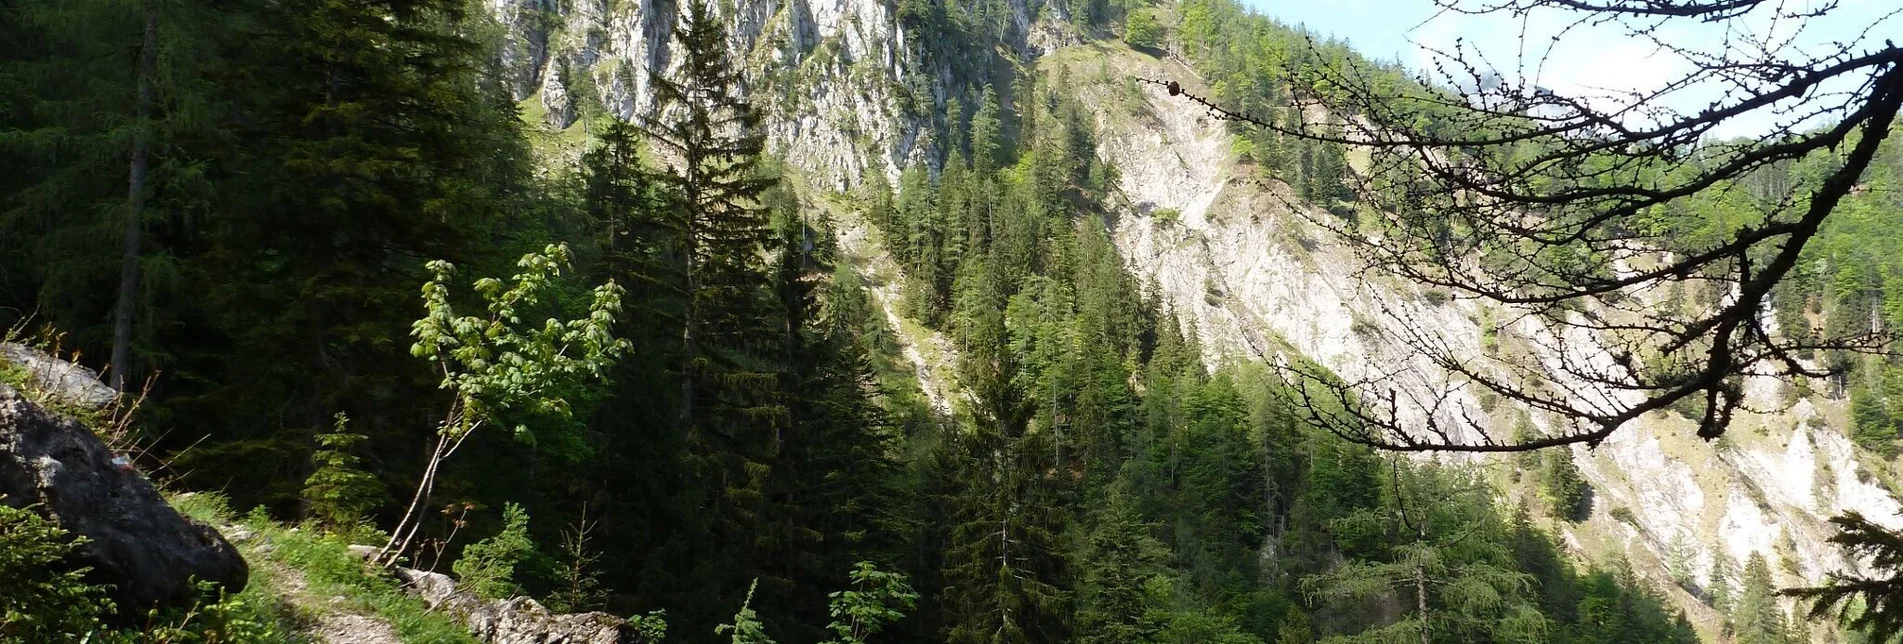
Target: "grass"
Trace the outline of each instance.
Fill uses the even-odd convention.
[[[547,124],[547,110],[539,90],[518,103],[520,117],[525,126],[524,130],[539,165],[545,167],[564,164],[584,151],[592,141],[592,136],[585,125],[586,115],[580,116],[566,129],[556,130]]]
[[[288,528],[255,516],[246,522],[264,540],[275,547],[261,558],[280,563],[304,573],[309,591],[319,596],[340,596],[361,613],[380,617],[394,628],[404,642],[422,644],[457,644],[478,642],[463,627],[442,614],[430,612],[422,601],[403,592],[395,579],[366,571],[364,562],[348,552],[348,541],[338,536]]]
[[[283,572],[294,571],[303,576],[308,594],[318,597],[343,597],[342,609],[362,615],[375,615],[392,626],[404,642],[419,644],[473,644],[479,641],[449,617],[429,611],[422,601],[405,593],[395,578],[366,569],[364,562],[348,552],[349,540],[341,536],[281,524],[256,511],[241,520],[235,518],[223,496],[212,492],[169,496],[168,501],[183,515],[213,525],[240,524],[255,535],[241,547],[250,565],[251,579],[245,591],[233,597],[242,606],[256,614],[251,619],[277,623],[280,631],[307,631],[316,617],[285,595]],[[255,641],[304,641],[293,636]]]

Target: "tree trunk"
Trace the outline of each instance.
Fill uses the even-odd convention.
[[[1424,566],[1417,564],[1415,582],[1417,594],[1417,604],[1418,618],[1420,625],[1420,644],[1430,644],[1431,639],[1428,624],[1428,610],[1427,606],[1426,581]]]
[[[682,371],[680,421],[691,433],[694,414],[698,319],[696,293],[699,287],[697,255],[700,251],[698,232],[700,198],[698,166],[700,155],[693,150],[684,153],[683,167],[686,209],[683,214],[682,230],[684,309],[681,341],[683,366]]]
[[[158,14],[156,8],[148,4],[146,10],[143,38],[136,79],[135,130],[131,148],[128,188],[128,211],[125,219],[121,275],[114,318],[113,338],[109,369],[111,387],[120,392],[126,392],[129,386],[130,348],[135,304],[138,292],[145,195],[149,162],[148,158],[149,120],[153,100],[158,48]]]

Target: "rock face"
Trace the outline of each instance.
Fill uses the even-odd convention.
[[[766,135],[772,151],[821,186],[843,190],[876,173],[895,183],[900,170],[916,160],[932,165],[939,156],[930,132],[933,113],[942,112],[953,72],[942,61],[929,63],[921,53],[927,37],[904,24],[894,4],[885,0],[734,0],[711,3],[728,30],[730,51],[745,80],[745,89],[765,114]],[[573,126],[587,104],[624,119],[655,112],[654,75],[672,71],[681,61],[673,35],[681,2],[666,0],[605,1],[487,0],[491,15],[505,28],[501,59],[515,99],[540,103],[543,125],[557,129]],[[1012,50],[1034,56],[1079,41],[1063,3],[1043,0],[1003,0],[1003,37]]]
[[[1423,363],[1395,338],[1425,333],[1460,352],[1477,355],[1489,317],[1464,300],[1437,302],[1416,286],[1363,273],[1353,253],[1307,222],[1326,213],[1295,213],[1300,199],[1238,164],[1225,127],[1193,103],[1170,99],[1162,89],[1146,87],[1140,106],[1119,109],[1116,86],[1078,71],[1086,104],[1099,105],[1100,153],[1118,168],[1125,204],[1112,236],[1139,281],[1154,281],[1178,316],[1199,333],[1209,366],[1299,352],[1350,380],[1408,373],[1398,384],[1434,392],[1436,367]],[[1832,572],[1858,572],[1863,565],[1826,540],[1834,531],[1826,519],[1849,509],[1893,528],[1903,528],[1903,509],[1846,438],[1843,398],[1816,394],[1789,398],[1776,377],[1744,377],[1750,411],[1737,414],[1722,444],[1709,444],[1693,436],[1692,421],[1669,414],[1651,414],[1624,427],[1596,449],[1572,448],[1582,473],[1595,489],[1593,517],[1584,524],[1560,525],[1561,536],[1583,557],[1619,552],[1644,576],[1676,593],[1670,570],[1675,559],[1702,592],[1717,561],[1728,560],[1732,575],[1753,552],[1767,558],[1778,586],[1815,585]],[[1123,73],[1148,77],[1194,79],[1194,72],[1166,60],[1129,56],[1108,64]],[[1518,410],[1506,402],[1491,417],[1468,390],[1450,398],[1503,433]],[[1494,327],[1502,337],[1539,337],[1534,346],[1556,346],[1531,322]],[[1556,421],[1535,411],[1528,418],[1539,427]],[[1703,606],[1681,592],[1696,621]],[[1485,462],[1481,457],[1442,456],[1441,460]],[[1177,212],[1168,220],[1150,216],[1161,209]],[[1562,356],[1539,353],[1549,364]]]
[[[34,387],[58,402],[88,409],[99,409],[112,403],[118,397],[115,391],[99,381],[97,375],[90,370],[49,356],[16,343],[0,343],[0,368],[16,368],[24,371]]]
[[[643,644],[641,636],[622,619],[606,613],[596,612],[569,614],[552,613],[533,599],[520,597],[503,600],[487,600],[457,588],[455,582],[445,574],[399,568],[397,575],[406,585],[409,592],[424,600],[431,610],[446,614],[462,622],[476,637],[493,644]]]
[[[167,504],[150,482],[127,466],[114,464],[115,455],[86,427],[41,408],[7,385],[0,384],[0,495],[0,501],[19,508],[30,505],[68,531],[89,539],[78,551],[78,564],[92,567],[91,580],[114,585],[113,598],[123,613],[141,613],[151,607],[195,600],[194,580],[211,581],[235,593],[247,584],[247,562],[213,528],[188,520]]]

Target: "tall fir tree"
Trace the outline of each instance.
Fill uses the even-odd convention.
[[[425,367],[410,360],[403,342],[415,313],[414,285],[424,281],[423,258],[480,266],[505,260],[523,244],[509,215],[526,201],[527,153],[512,106],[492,78],[481,44],[468,35],[486,15],[468,15],[458,0],[325,1],[260,5],[242,14],[220,37],[227,49],[206,72],[230,93],[216,115],[221,119],[217,154],[204,171],[216,189],[193,226],[166,233],[180,256],[173,315],[157,339],[171,357],[159,389],[158,432],[179,449],[209,435],[177,462],[196,484],[222,486],[239,479],[252,484],[233,487],[235,505],[266,503],[282,511],[297,497],[314,437],[336,412],[347,412],[378,453],[409,452],[431,429],[421,410],[404,402],[430,398],[436,384]],[[394,480],[413,480],[405,468],[415,459],[399,457],[383,472]]]
[[[1735,644],[1786,644],[1787,627],[1785,614],[1779,605],[1775,587],[1767,561],[1760,553],[1753,552],[1744,566],[1741,589],[1732,616]]]
[[[739,583],[754,578],[768,591],[760,598],[770,617],[791,581],[764,556],[791,546],[792,533],[771,534],[781,498],[774,498],[790,416],[785,377],[790,328],[785,303],[775,296],[773,258],[786,250],[777,247],[766,197],[777,181],[761,165],[765,142],[759,113],[744,95],[743,80],[731,59],[726,21],[707,0],[691,0],[680,7],[675,35],[680,61],[671,74],[655,76],[656,110],[639,120],[666,171],[660,176],[670,194],[664,217],[677,244],[671,271],[679,279],[678,392],[673,415],[685,437],[687,472],[704,495],[697,511],[709,545],[692,574],[724,590],[717,603],[734,604]]]

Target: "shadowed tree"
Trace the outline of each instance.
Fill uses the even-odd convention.
[[[1893,642],[1903,635],[1903,574],[1903,534],[1870,521],[1857,512],[1852,511],[1831,519],[1840,532],[1829,540],[1841,546],[1854,558],[1867,558],[1870,570],[1882,572],[1883,576],[1832,573],[1823,586],[1783,589],[1780,594],[1811,601],[1810,620],[1824,619],[1834,614],[1853,628],[1864,630],[1873,642]]]

